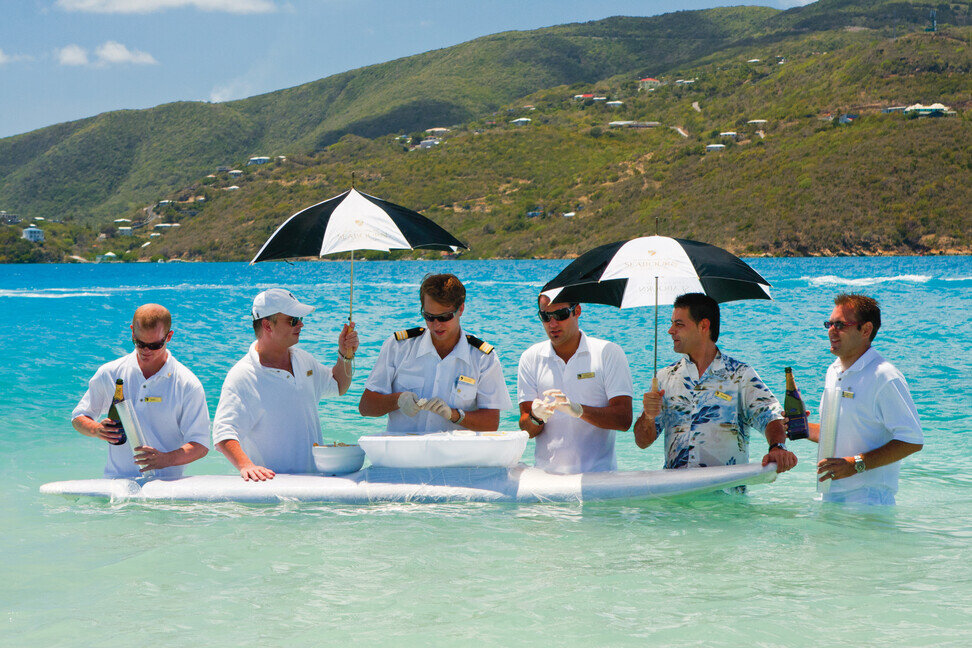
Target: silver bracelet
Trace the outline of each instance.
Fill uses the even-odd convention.
[[[459,415],[458,419],[454,422],[457,426],[458,425],[462,423],[464,419],[466,414],[465,411],[459,408],[456,408],[457,411]]]

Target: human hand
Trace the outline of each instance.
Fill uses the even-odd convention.
[[[564,413],[575,418],[580,418],[583,413],[583,408],[580,404],[571,402],[567,396],[560,390],[556,389],[552,389],[544,391],[544,396],[553,399],[552,407],[556,410]]]
[[[170,454],[161,452],[150,446],[139,446],[134,449],[134,462],[139,465],[140,472],[159,469],[167,467],[171,465],[169,460]]]
[[[344,325],[338,339],[339,351],[345,358],[353,358],[359,345],[359,340],[354,321]]]
[[[651,391],[643,394],[643,408],[646,416],[653,419],[659,415],[662,407],[665,390],[658,391]]]
[[[822,482],[828,479],[835,480],[846,478],[857,474],[854,463],[854,457],[832,457],[819,461],[817,472],[820,477],[818,481]]]
[[[106,418],[97,423],[91,429],[94,437],[105,441],[112,444],[117,444],[122,438],[122,432],[120,423],[109,418]]]
[[[546,398],[542,399],[534,399],[532,403],[531,409],[533,416],[545,423],[547,422],[554,412],[553,401]]]
[[[788,471],[797,465],[797,458],[795,454],[782,448],[775,447],[762,458],[762,466],[766,466],[769,462],[775,462],[777,466],[776,473],[782,473]]]
[[[246,481],[264,481],[273,479],[275,476],[275,472],[269,469],[251,463],[247,466],[240,468],[240,476]]]
[[[421,408],[416,396],[413,392],[406,391],[400,393],[397,400],[398,409],[407,416],[412,417],[417,415]]]
[[[421,405],[421,409],[425,410],[438,415],[445,419],[452,421],[453,411],[452,407],[447,404],[442,398],[431,398]]]

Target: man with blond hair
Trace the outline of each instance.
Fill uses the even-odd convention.
[[[182,476],[183,466],[206,455],[209,448],[209,418],[203,386],[193,373],[173,357],[167,347],[173,336],[170,311],[157,304],[145,304],[136,309],[130,328],[135,351],[101,366],[89,382],[88,389],[72,413],[72,425],[81,434],[107,442],[109,453],[104,475],[109,478],[134,478],[151,469],[160,478],[177,478]],[[123,438],[117,422],[107,418],[97,420],[107,412],[112,402],[117,378],[123,380],[124,397],[131,405],[140,425],[145,445],[132,448],[130,442]]]

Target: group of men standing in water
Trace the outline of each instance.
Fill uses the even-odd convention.
[[[297,346],[305,317],[315,310],[284,289],[274,288],[257,294],[251,312],[256,341],[225,378],[212,427],[212,441],[246,480],[270,480],[278,473],[313,473],[312,445],[322,440],[317,405],[321,398],[348,392],[359,341],[353,322],[344,326],[338,338],[338,360],[329,368]],[[642,413],[634,422],[635,443],[642,449],[664,436],[666,469],[749,463],[750,430],[764,434],[768,446],[762,464],[774,463],[779,473],[795,467],[798,458],[786,447],[786,421],[779,402],[751,367],[722,353],[717,346],[720,322],[719,304],[702,293],[689,293],[676,299],[668,332],[682,359],[658,372],[657,385],[641,396]],[[465,288],[454,274],[431,274],[422,281],[419,294],[424,326],[400,331],[385,340],[359,401],[359,413],[372,417],[387,416],[389,432],[427,433],[454,429],[497,430],[501,411],[512,406],[499,359],[492,345],[462,330],[460,322],[465,306]],[[548,339],[528,347],[519,360],[517,383],[520,427],[536,440],[535,466],[549,472],[576,473],[616,470],[615,437],[632,426],[634,388],[625,354],[617,344],[588,336],[580,329],[581,303],[554,303],[540,294],[537,314]],[[923,447],[921,425],[903,376],[870,346],[880,325],[880,311],[874,299],[861,295],[839,295],[826,326],[835,361],[828,371],[826,389],[840,393],[836,454],[818,463],[819,480],[833,480],[828,500],[893,505],[900,460]],[[207,454],[209,420],[201,383],[165,349],[172,337],[171,316],[160,305],[148,304],[137,309],[131,327],[135,352],[100,367],[72,415],[73,426],[83,434],[114,443],[120,440],[114,420],[97,418],[109,409],[116,377],[124,377],[126,394],[142,424],[146,444],[131,451],[110,445],[106,477],[134,477],[149,469],[164,477],[180,477],[183,465]],[[811,423],[811,440],[819,440],[820,427]]]

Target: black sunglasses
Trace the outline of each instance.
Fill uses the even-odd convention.
[[[569,318],[575,312],[576,305],[569,306],[551,311],[538,310],[540,320],[545,323],[553,319],[557,321],[563,321]]]
[[[302,323],[302,317],[298,317],[290,316],[289,318],[289,322],[291,326],[292,327],[296,327],[298,324]]]
[[[441,322],[446,322],[451,320],[455,315],[457,311],[456,310],[449,312],[441,314],[435,315],[422,310],[421,314],[424,320],[430,322],[434,321]]]
[[[140,349],[146,349],[154,351],[158,350],[164,347],[167,341],[168,334],[160,341],[149,343],[140,340],[133,336],[132,340],[135,346]]]

